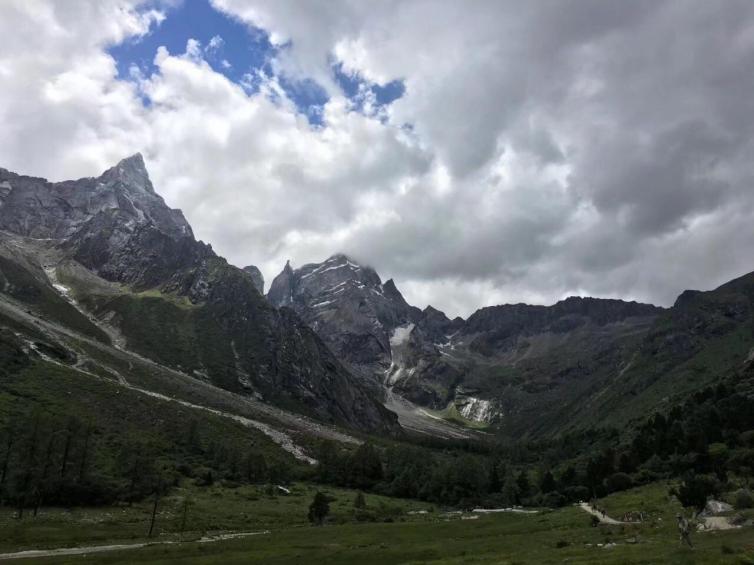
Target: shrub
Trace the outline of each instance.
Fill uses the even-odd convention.
[[[630,489],[633,485],[633,481],[629,475],[625,473],[620,472],[610,475],[605,481],[605,485],[609,492],[615,492]]]
[[[308,516],[309,521],[313,524],[321,526],[330,511],[329,503],[333,500],[331,498],[318,491],[315,495],[313,500],[309,507]]]
[[[364,509],[355,509],[353,514],[354,518],[357,522],[377,522],[377,516],[375,512],[370,510]]]
[[[698,510],[702,510],[706,504],[707,498],[715,492],[716,488],[716,481],[711,477],[703,475],[696,475],[692,473],[688,473],[684,478],[683,482],[678,490],[677,495],[681,503],[685,507],[692,507]]]
[[[571,486],[563,489],[563,493],[568,501],[574,502],[585,501],[591,498],[589,489],[587,487],[579,486]]]
[[[566,502],[566,498],[560,493],[555,491],[545,494],[542,498],[542,505],[551,508],[555,508],[563,506]]]
[[[746,489],[740,489],[734,493],[733,502],[734,507],[738,510],[748,509],[754,507],[754,497],[750,491]]]

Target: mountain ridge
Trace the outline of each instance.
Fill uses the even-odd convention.
[[[273,309],[261,295],[250,274],[229,264],[206,244],[196,240],[181,211],[169,209],[152,185],[142,157],[137,154],[123,160],[97,177],[54,183],[1,170],[0,175],[0,229],[17,236],[13,244],[25,250],[26,263],[35,264],[48,280],[34,274],[34,292],[63,292],[74,298],[89,315],[116,328],[126,345],[143,355],[234,392],[254,395],[283,406],[291,407],[324,420],[366,430],[400,433],[394,416],[370,396],[311,331],[294,313]],[[7,279],[17,275],[19,263],[15,260],[12,270],[6,265],[2,275]],[[14,261],[9,253],[5,261]]]
[[[481,308],[466,318],[451,319],[431,305],[422,310],[407,304],[393,282],[396,300],[387,302],[394,314],[377,316],[382,299],[374,286],[379,284],[384,295],[386,286],[373,269],[362,266],[344,254],[336,254],[321,263],[310,263],[296,270],[288,262],[267,297],[295,310],[349,367],[358,366],[359,372],[385,399],[388,406],[402,416],[401,408],[408,404],[412,417],[419,411],[440,418],[493,425],[512,437],[549,435],[595,423],[598,418],[632,418],[638,414],[622,408],[622,404],[657,410],[665,400],[657,398],[652,385],[642,388],[637,361],[647,355],[646,351],[675,349],[664,362],[657,356],[651,360],[652,371],[668,390],[690,390],[686,384],[676,381],[684,371],[683,363],[697,355],[716,334],[726,334],[732,325],[749,319],[749,302],[754,296],[748,274],[708,292],[685,291],[671,309],[633,301],[572,296],[550,305],[505,304]],[[694,327],[684,331],[683,324],[699,324],[699,313],[684,314],[685,305],[708,307],[710,292],[740,296],[724,303],[725,312],[693,335]],[[362,344],[371,340],[380,344],[365,358]],[[707,371],[698,386],[714,381],[715,375]],[[372,286],[364,284],[365,277],[355,270],[368,270]],[[623,380],[634,384],[619,395],[611,391],[622,390]],[[681,345],[695,339],[693,347]],[[661,329],[670,323],[672,332]],[[357,288],[348,295],[345,289]]]

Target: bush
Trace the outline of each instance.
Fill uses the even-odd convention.
[[[395,519],[403,514],[403,510],[397,506],[385,504],[384,502],[381,502],[378,507],[376,511],[376,519],[380,521],[387,522],[393,522]]]
[[[195,485],[200,487],[209,486],[213,485],[214,481],[214,477],[213,472],[210,468],[202,467],[195,472],[196,477],[194,481]]]
[[[629,475],[625,473],[619,472],[613,474],[605,480],[605,486],[609,492],[615,492],[629,489],[633,487],[633,481]]]
[[[651,483],[656,481],[660,479],[662,475],[654,472],[647,469],[641,469],[635,476],[634,483],[638,485],[643,485]]]
[[[739,440],[741,444],[750,447],[754,448],[754,430],[749,430],[744,432],[739,435]]]
[[[309,507],[308,516],[309,521],[313,524],[321,526],[325,520],[330,511],[329,503],[334,499],[318,491],[315,495],[313,500]]]
[[[683,482],[677,492],[678,499],[684,507],[692,507],[698,510],[702,510],[705,506],[708,497],[716,492],[716,481],[712,477],[704,475],[696,475],[692,473],[688,473],[684,478]]]
[[[551,508],[555,508],[563,506],[566,502],[566,498],[560,492],[555,491],[545,494],[542,498],[542,505]]]
[[[586,501],[590,499],[591,497],[589,489],[587,487],[579,486],[566,487],[568,488],[563,489],[563,493],[568,501],[575,502]]]
[[[373,511],[365,509],[359,509],[355,509],[353,514],[354,518],[357,522],[376,522],[378,518],[376,513]]]
[[[736,510],[740,510],[752,508],[754,507],[754,497],[751,492],[746,489],[740,489],[735,492],[733,499],[733,504]]]

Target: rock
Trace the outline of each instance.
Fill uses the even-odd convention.
[[[313,263],[294,270],[288,261],[282,271],[272,282],[267,298],[275,307],[290,307],[324,340],[341,360],[370,387],[378,392],[392,361],[390,339],[395,329],[421,317],[419,310],[408,305],[391,280],[384,284],[374,270],[343,254],[336,254],[321,263]]]
[[[243,271],[249,274],[251,277],[255,287],[258,290],[260,294],[264,295],[264,278],[261,272],[255,265],[250,265],[243,268]]]
[[[733,510],[733,506],[727,503],[720,501],[709,499],[706,504],[702,515],[710,516],[714,516],[725,513],[732,512]]]

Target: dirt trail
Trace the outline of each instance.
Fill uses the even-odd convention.
[[[631,522],[625,522],[616,520],[610,517],[605,514],[604,515],[586,502],[581,502],[578,506],[583,510],[598,518],[600,523],[609,524],[634,524]]]
[[[90,546],[72,547],[44,550],[29,550],[10,553],[0,554],[0,561],[8,560],[49,557],[77,555],[87,555],[97,553],[137,549],[150,546],[167,545],[176,545],[184,543],[211,543],[225,540],[252,536],[270,534],[269,530],[254,532],[243,532],[203,537],[197,540],[187,541],[153,541],[129,544],[119,544],[96,546]]]

